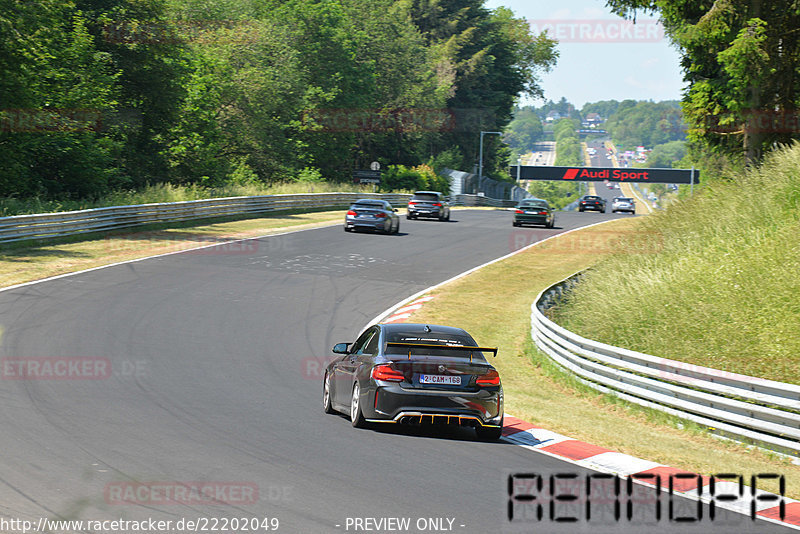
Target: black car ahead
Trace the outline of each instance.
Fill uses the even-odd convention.
[[[333,347],[333,352],[340,355],[328,365],[324,376],[323,393],[324,410],[328,413],[340,412],[349,414],[353,427],[365,427],[369,423],[398,424],[435,424],[473,426],[481,439],[498,439],[501,435],[503,420],[503,392],[498,371],[484,359],[484,351],[496,354],[497,348],[481,348],[464,329],[445,326],[418,324],[376,324],[366,329],[354,343],[339,343]]]
[[[350,206],[345,218],[344,231],[350,231],[358,229],[367,229],[389,233],[397,234],[399,232],[400,220],[396,213],[397,210],[393,208],[389,202],[383,200],[371,199],[360,199]]]
[[[599,211],[605,214],[606,210],[606,201],[602,197],[591,195],[585,195],[580,199],[579,204],[579,211],[583,212],[587,210],[592,210]]]
[[[437,218],[441,221],[450,221],[450,205],[441,193],[433,191],[416,191],[408,203],[407,219],[414,219],[420,217],[432,217]]]
[[[515,209],[514,216],[512,223],[515,227],[525,224],[538,224],[543,225],[548,228],[553,228],[555,221],[555,213],[550,207],[547,201],[542,199],[531,198],[522,200]]]

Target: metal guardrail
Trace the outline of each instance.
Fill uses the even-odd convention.
[[[562,367],[572,372],[584,383],[593,388],[637,404],[662,411],[700,424],[719,434],[793,456],[800,456],[800,386],[722,371],[649,355],[586,339],[559,326],[546,316],[545,312],[557,304],[577,281],[578,274],[544,290],[531,305],[531,335],[538,348]]]
[[[333,208],[345,208],[358,198],[380,198],[399,205],[405,203],[411,195],[402,194],[336,193],[316,193],[222,198],[203,200],[110,207],[55,213],[13,216],[0,218],[0,244],[25,240],[39,240],[120,229],[148,224],[253,214],[300,209]]]
[[[459,206],[492,207],[499,207],[503,208],[514,207],[519,203],[517,201],[505,199],[495,199],[480,195],[475,195],[461,194],[453,196],[450,204]]]
[[[398,206],[404,205],[412,195],[406,194],[343,193],[311,193],[307,194],[295,194],[218,198],[214,199],[98,208],[77,211],[0,217],[0,244],[26,240],[43,240],[80,234],[122,229],[141,225],[263,213],[291,210],[303,210],[323,208],[344,209],[359,198],[381,198]],[[458,195],[453,198],[453,205],[509,207],[514,205],[513,201],[500,200],[474,195]]]

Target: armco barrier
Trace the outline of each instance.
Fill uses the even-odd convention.
[[[544,290],[531,305],[531,335],[538,348],[562,367],[572,372],[584,383],[595,389],[643,406],[656,409],[706,426],[716,433],[797,457],[800,453],[800,386],[717,370],[641,353],[586,339],[561,327],[545,316],[545,311],[555,305],[577,280],[578,274]]]
[[[411,195],[407,194],[341,193],[318,193],[314,194],[294,194],[220,198],[204,200],[110,207],[55,213],[13,216],[0,218],[0,244],[25,240],[41,240],[80,234],[120,229],[142,225],[178,221],[183,221],[291,210],[304,210],[324,208],[344,209],[359,198],[378,198],[386,200],[398,207],[403,207]],[[453,199],[453,205],[506,207],[514,205],[512,201],[498,200],[476,195],[457,195]]]
[[[147,224],[253,214],[291,210],[303,210],[323,208],[343,209],[358,198],[380,198],[402,206],[410,196],[406,194],[319,193],[313,194],[269,195],[263,196],[221,198],[204,200],[111,207],[56,213],[12,216],[0,218],[0,243],[35,239],[39,240],[86,233],[120,229]]]

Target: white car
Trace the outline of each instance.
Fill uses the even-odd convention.
[[[635,204],[634,199],[627,197],[617,197],[613,199],[611,209],[612,213],[625,212],[635,214]]]

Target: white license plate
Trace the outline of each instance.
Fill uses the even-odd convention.
[[[422,374],[424,375],[420,375],[420,383],[425,384],[434,384],[457,385],[461,385],[461,376],[437,375],[426,375]]]
[[[526,214],[533,215],[539,215],[539,212],[535,211],[526,211]]]

